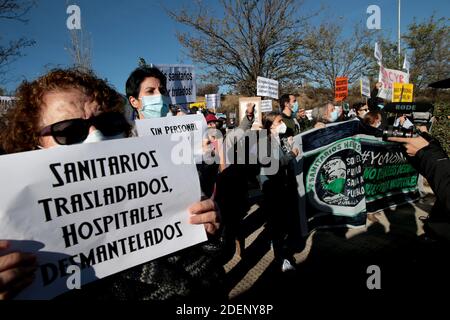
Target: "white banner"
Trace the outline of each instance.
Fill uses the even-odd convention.
[[[361,95],[365,96],[370,98],[370,82],[369,78],[365,76],[361,76],[360,81],[361,91]]]
[[[409,74],[397,70],[384,68],[381,64],[380,66],[379,77],[379,82],[382,82],[382,86],[379,91],[378,96],[379,97],[390,101],[392,97],[393,84],[394,82],[401,83],[409,83]]]
[[[155,67],[161,70],[165,75],[167,79],[167,87],[172,104],[182,104],[187,103],[196,102],[196,86],[195,73],[194,66],[190,65],[168,64],[163,64],[159,65],[155,65]]]
[[[410,71],[410,64],[406,54],[405,55],[403,66],[403,69],[406,70],[407,70],[408,75]]]
[[[149,119],[135,120],[137,132],[139,136],[167,136],[173,141],[177,142],[176,146],[173,150],[173,155],[172,160],[175,164],[192,163],[192,157],[194,157],[195,163],[201,163],[203,155],[202,146],[202,140],[207,128],[205,117],[201,114],[197,114],[193,115],[177,116]]]
[[[262,100],[261,103],[261,112],[271,112],[273,110],[272,107],[272,100]]]
[[[37,254],[38,268],[34,282],[19,295],[16,299],[49,299],[68,290],[69,280],[78,274],[66,274],[68,265],[76,265],[81,271],[79,279],[82,285],[196,244],[207,240],[203,225],[189,225],[187,208],[200,199],[200,186],[195,164],[174,165],[171,156],[176,143],[165,134],[145,137],[131,138],[5,155],[0,158],[0,232],[1,238],[11,240],[11,251],[31,252]]]
[[[381,66],[382,60],[382,54],[381,49],[377,42],[375,42],[375,44],[374,55],[377,60],[378,64],[380,64]]]
[[[270,97],[274,99],[278,99],[278,81],[271,79],[261,77],[257,77],[257,96],[259,96]]]
[[[206,94],[205,96],[205,100],[207,109],[213,109],[215,113],[216,111],[216,109],[220,108],[220,101],[221,97],[220,94]]]

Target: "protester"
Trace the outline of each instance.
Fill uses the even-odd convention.
[[[279,170],[274,174],[262,176],[263,184],[262,188],[264,196],[265,211],[267,216],[268,228],[271,236],[275,259],[282,272],[295,270],[294,246],[292,242],[294,238],[293,234],[294,230],[296,213],[295,208],[295,199],[297,198],[292,197],[293,191],[290,187],[289,167],[291,162],[299,153],[299,148],[291,148],[291,152],[285,152],[281,145],[280,135],[284,133],[286,129],[286,125],[283,121],[282,115],[277,112],[271,112],[266,115],[264,122],[264,129],[268,131],[267,138],[268,150],[279,152],[279,156],[272,155],[272,157],[278,158],[279,164]]]
[[[312,128],[313,127],[311,122],[308,118],[307,116],[304,108],[300,108],[297,114],[297,120],[299,124],[299,131],[302,132],[306,131]]]
[[[221,131],[223,123],[222,120],[218,119],[214,114],[210,113],[208,113],[205,118],[208,127],[210,128],[214,128]]]
[[[339,117],[339,113],[331,102],[329,102],[324,105],[323,106],[314,108],[312,112],[313,124],[314,128],[324,128],[326,124],[335,122],[337,121]]]
[[[369,111],[369,108],[367,104],[363,102],[358,102],[353,105],[353,109],[355,110],[356,114],[358,120],[363,121],[363,120],[365,116]]]
[[[382,87],[383,84],[381,82],[377,82],[374,88],[371,92],[370,98],[368,100],[368,106],[370,111],[378,111],[383,109],[384,105],[384,100],[378,97],[379,91]]]
[[[135,109],[136,119],[156,118],[165,116],[168,114],[170,101],[166,87],[166,78],[162,72],[158,69],[153,67],[142,67],[134,70],[126,82],[126,95],[132,107]]]
[[[130,133],[130,126],[121,113],[124,103],[122,97],[102,80],[98,79],[94,74],[73,69],[62,70],[56,69],[32,82],[24,82],[17,90],[18,105],[8,115],[8,126],[1,140],[5,151],[9,153],[81,143],[85,143],[126,136]],[[105,299],[178,300],[185,298],[199,299],[220,298],[224,296],[222,280],[224,270],[220,264],[215,262],[215,257],[220,254],[219,217],[217,206],[212,200],[208,199],[193,204],[189,209],[191,216],[189,222],[195,224],[203,224],[211,239],[210,241],[132,268],[83,286],[82,290],[69,291],[60,298],[85,299]],[[0,256],[0,297],[11,297],[24,283],[28,283],[33,264],[32,256],[15,252],[15,254]],[[151,103],[151,111],[156,114],[158,103]],[[147,103],[143,108],[138,108],[138,112],[145,116]],[[151,79],[156,90],[161,84]],[[148,90],[149,86],[144,86],[142,90]],[[11,282],[12,274],[16,278]],[[163,108],[162,102],[158,107]]]
[[[382,121],[382,117],[381,112],[377,111],[371,111],[367,113],[366,113],[363,119],[363,123],[370,126],[375,128],[379,128],[381,125]]]
[[[245,131],[251,129],[253,124],[255,120],[255,104],[254,104],[250,102],[246,105],[245,115],[241,120],[239,126],[239,128]]]
[[[289,94],[285,94],[280,97],[279,101],[280,109],[283,120],[287,127],[286,133],[282,136],[287,137],[291,137],[297,135],[300,131],[299,125],[295,118],[297,113],[299,109],[299,106],[295,95]]]

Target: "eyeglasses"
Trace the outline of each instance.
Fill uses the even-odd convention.
[[[40,136],[52,136],[59,145],[68,145],[80,143],[86,139],[89,133],[89,128],[92,126],[101,131],[104,136],[113,136],[127,131],[130,129],[130,125],[127,121],[122,113],[116,112],[106,112],[88,119],[83,119],[79,118],[66,120],[55,123],[44,128],[40,132]]]

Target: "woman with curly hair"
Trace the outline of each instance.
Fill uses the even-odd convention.
[[[122,114],[125,101],[123,97],[92,73],[80,71],[76,69],[56,69],[32,82],[23,82],[16,92],[17,103],[8,113],[6,119],[6,127],[1,136],[1,147],[8,153],[12,153],[72,144],[93,142],[131,135],[131,126]],[[206,289],[216,290],[224,285],[212,285],[212,281],[220,278],[221,266],[215,264],[210,254],[217,251],[211,241],[171,255],[151,261],[87,285],[83,289],[67,293],[62,297],[97,299],[132,299],[161,300],[212,296]],[[36,257],[30,253],[16,252],[5,254],[9,241],[0,240],[0,300],[12,297],[25,287],[32,283],[36,266]],[[213,200],[208,199],[194,203],[189,209],[191,216],[189,221],[193,224],[203,224],[209,235],[215,235],[219,228],[217,206]]]

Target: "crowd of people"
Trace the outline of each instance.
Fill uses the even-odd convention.
[[[256,178],[264,195],[263,206],[265,211],[276,263],[283,272],[295,270],[294,254],[299,245],[296,235],[297,215],[293,199],[298,198],[293,162],[301,153],[293,142],[293,136],[309,130],[325,128],[329,123],[357,118],[367,132],[381,137],[383,119],[382,110],[376,96],[367,102],[356,103],[348,113],[330,103],[314,108],[310,121],[294,94],[284,94],[279,99],[279,111],[266,113],[261,127],[268,133],[260,142],[269,146],[268,150],[277,150],[278,172],[268,175],[260,174],[264,164],[230,163],[223,145],[230,141],[235,144],[243,143],[248,152],[252,152],[248,137],[255,120],[255,106],[250,104],[239,124],[239,131],[225,129],[223,121],[210,112],[204,113],[208,128],[203,143],[204,159],[197,166],[203,198],[189,207],[190,223],[203,225],[208,235],[208,241],[132,268],[83,286],[82,290],[74,290],[62,295],[57,299],[131,299],[161,301],[225,301],[227,297],[224,264],[234,255],[236,239],[242,250],[244,235],[239,225],[248,208],[248,183]],[[24,81],[16,91],[17,102],[6,115],[5,128],[1,133],[0,140],[2,153],[8,154],[82,143],[87,143],[136,136],[134,120],[184,115],[185,111],[171,106],[166,86],[166,76],[155,67],[140,67],[131,72],[126,82],[126,100],[105,81],[91,72],[69,69],[56,69],[31,82]],[[450,198],[446,195],[449,185],[449,159],[435,140],[418,137],[412,139],[396,138],[390,140],[405,143],[407,153],[416,159],[416,167],[429,181],[437,196],[439,205],[450,212]],[[14,252],[5,254],[9,241],[0,240],[0,299],[11,298],[32,282],[37,268],[36,256],[32,253]]]

